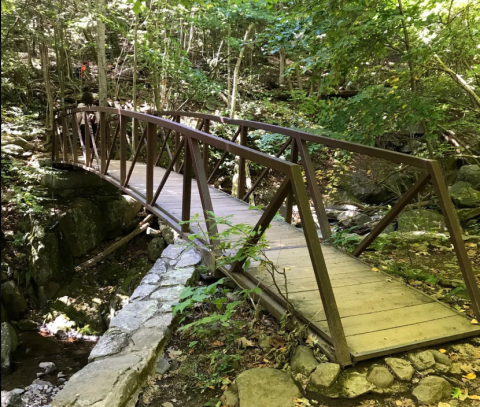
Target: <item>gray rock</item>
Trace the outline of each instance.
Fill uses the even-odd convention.
[[[142,327],[135,332],[132,336],[131,340],[133,344],[130,348],[131,351],[140,351],[145,350],[150,351],[158,349],[160,344],[168,338],[169,332],[168,327],[162,326],[156,326],[151,328]]]
[[[416,369],[421,371],[424,370],[428,369],[434,366],[435,364],[435,360],[433,354],[429,351],[422,351],[420,352],[414,353],[410,353],[409,352],[408,357],[410,361]]]
[[[175,238],[175,233],[172,228],[171,229],[168,225],[162,224],[160,224],[160,231],[165,242],[165,243],[169,245],[174,244]]]
[[[367,380],[371,383],[380,388],[387,388],[392,385],[394,381],[394,377],[386,367],[380,366],[374,366],[369,372],[367,376]]]
[[[167,271],[167,267],[165,261],[162,259],[158,259],[155,263],[151,270],[150,270],[149,274],[155,274],[160,275],[166,272]]]
[[[165,242],[163,238],[159,237],[155,237],[149,242],[147,251],[148,253],[148,257],[150,261],[155,262],[161,255],[165,247]]]
[[[161,279],[160,275],[153,273],[148,273],[141,281],[140,285],[147,284],[154,284],[159,283],[159,282]]]
[[[2,391],[1,394],[1,407],[25,407],[25,403],[22,400],[21,393],[17,391],[16,392],[17,388],[16,390],[8,391]]]
[[[162,279],[160,282],[160,286],[165,287],[170,286],[183,285],[187,285],[194,275],[195,271],[195,267],[190,267],[182,269],[174,269],[167,272],[163,274]]]
[[[27,308],[27,304],[25,300],[25,296],[21,293],[14,281],[7,281],[1,285],[1,292],[2,302],[4,305],[10,318],[17,319],[25,312]]]
[[[333,385],[338,378],[341,370],[339,365],[334,363],[322,363],[314,370],[310,377],[310,380],[306,390],[310,391],[315,392],[324,388],[328,388]]]
[[[96,345],[93,349],[89,356],[89,360],[90,362],[101,357],[113,355],[118,353],[124,349],[128,345],[129,341],[129,335],[126,333],[114,328],[111,328],[100,338]]]
[[[291,367],[292,371],[296,374],[301,374],[307,377],[316,369],[319,363],[315,358],[311,349],[305,346],[298,346],[295,351],[290,362]]]
[[[176,265],[177,268],[182,268],[194,266],[200,263],[202,259],[201,255],[193,248],[190,248],[182,253],[180,259]]]
[[[475,208],[480,206],[480,191],[475,190],[469,182],[459,181],[449,188],[449,193],[452,200],[458,208]]]
[[[415,373],[415,370],[409,362],[403,359],[397,358],[385,358],[385,362],[397,378],[398,379],[404,381],[410,381]]]
[[[178,302],[180,298],[180,295],[184,288],[183,284],[182,286],[165,287],[160,289],[152,294],[150,298],[162,301]]]
[[[429,350],[429,351],[432,355],[434,358],[435,362],[448,366],[452,366],[452,362],[448,355],[447,355],[436,350]]]
[[[45,374],[49,374],[55,371],[56,370],[56,366],[55,363],[51,362],[43,362],[39,364],[39,366],[42,370],[43,369]]]
[[[185,250],[188,246],[186,245],[179,245],[173,244],[175,245],[169,245],[162,253],[161,257],[164,258],[171,260],[174,260],[180,257],[180,256]]]
[[[12,326],[6,322],[2,322],[1,325],[1,374],[9,373],[11,368],[11,357],[12,353],[16,350],[18,345],[18,341],[16,333]]]
[[[156,373],[158,374],[162,374],[166,373],[169,369],[170,367],[170,363],[163,357],[162,357],[158,359],[156,367]]]
[[[130,298],[130,301],[140,300],[145,298],[155,291],[158,287],[157,285],[143,284],[136,288],[134,292],[132,294]]]
[[[412,392],[413,396],[417,399],[420,404],[425,405],[435,404],[445,399],[450,398],[452,391],[452,387],[448,381],[442,378],[435,376],[429,376],[421,380],[416,388]]]
[[[237,394],[242,406],[249,407],[294,407],[294,399],[301,397],[301,392],[294,382],[292,378],[288,373],[278,370],[270,368],[258,368],[256,369],[248,370],[240,374],[235,381],[235,385],[231,387],[232,392]]]
[[[456,181],[462,181],[470,183],[474,189],[480,189],[480,166],[476,165],[465,165],[460,168],[457,174]]]
[[[345,397],[352,399],[368,393],[374,388],[374,385],[367,380],[365,375],[363,375],[357,372],[352,372],[346,377],[343,383],[343,393]]]
[[[157,301],[138,301],[140,302],[135,302],[125,305],[123,309],[113,318],[110,324],[110,328],[118,328],[130,332],[139,328],[142,324],[153,316],[158,311],[158,305]]]
[[[398,232],[428,231],[442,232],[446,230],[446,227],[443,215],[434,210],[426,209],[417,209],[400,213],[398,220]]]

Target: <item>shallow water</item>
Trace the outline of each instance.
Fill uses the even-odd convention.
[[[75,373],[84,367],[88,362],[88,357],[92,349],[95,345],[95,342],[76,340],[70,338],[63,340],[58,339],[50,334],[38,331],[30,331],[18,333],[19,345],[17,351],[13,354],[12,373],[1,376],[1,390],[11,390],[17,388],[24,388],[30,385],[37,377],[37,373],[44,372],[38,365],[43,362],[52,362],[56,364],[57,369],[49,375],[43,375],[40,379],[50,382],[54,385],[59,384],[57,376],[59,372],[63,372],[68,380]]]

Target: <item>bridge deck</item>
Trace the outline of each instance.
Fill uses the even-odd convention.
[[[363,262],[327,244],[323,244],[322,248],[348,343],[353,360],[360,360],[391,353],[454,340],[480,334],[480,326],[471,324],[470,320],[446,305],[434,300],[425,294],[381,272],[375,272]],[[281,270],[286,269],[289,299],[317,332],[328,332],[328,327],[305,240],[302,231],[282,221],[273,221],[265,234],[270,247],[266,254]],[[234,215],[232,223],[247,223],[253,225],[259,220],[262,211],[248,209],[250,205],[210,186],[214,210],[217,216]],[[156,204],[175,221],[181,220],[183,175],[172,172]],[[252,264],[247,272],[273,296],[280,297],[267,270],[258,264]],[[130,187],[144,196],[146,189],[146,164],[137,163],[129,183]],[[202,213],[202,208],[196,183],[192,181],[192,193],[191,214]],[[111,161],[108,176],[119,179],[119,161]],[[165,172],[163,168],[155,167],[154,186],[159,184]]]

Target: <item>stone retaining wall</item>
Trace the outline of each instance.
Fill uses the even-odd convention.
[[[178,302],[181,291],[188,284],[195,274],[195,266],[201,262],[201,256],[193,248],[189,248],[184,242],[179,241],[167,247],[130,298],[129,302],[112,320],[108,331],[102,336],[90,355],[88,365],[71,377],[63,389],[53,400],[52,407],[130,407],[135,406],[141,388],[149,374],[154,372],[159,356],[170,336],[174,323],[171,312],[173,304]]]

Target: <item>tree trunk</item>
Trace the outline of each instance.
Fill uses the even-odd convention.
[[[279,65],[280,69],[279,76],[279,84],[281,87],[284,83],[285,69],[285,55],[286,57],[285,48],[283,47],[281,47],[279,51],[279,59],[280,57]]]
[[[53,127],[53,120],[54,100],[52,88],[50,78],[50,63],[48,55],[48,47],[44,39],[40,44],[41,63],[46,95],[47,97],[47,106],[46,119],[45,123],[47,130],[51,130]],[[50,140],[48,135],[47,137],[47,144]],[[47,135],[51,133],[47,132]]]
[[[254,23],[250,23],[245,33],[242,46],[240,52],[239,56],[236,63],[234,71],[232,88],[231,99],[231,117],[234,118],[235,114],[237,95],[238,83],[240,72],[241,63],[244,55],[246,46],[245,45],[249,35],[254,26]]]
[[[297,75],[298,89],[301,91],[303,91],[303,87],[301,75],[300,69],[298,65],[295,66],[296,77]]]
[[[105,25],[103,19],[105,15],[105,0],[97,0],[97,47],[98,69],[99,97],[99,105],[105,107],[108,105],[107,98],[108,87],[107,80],[107,68],[106,64],[105,41]]]

